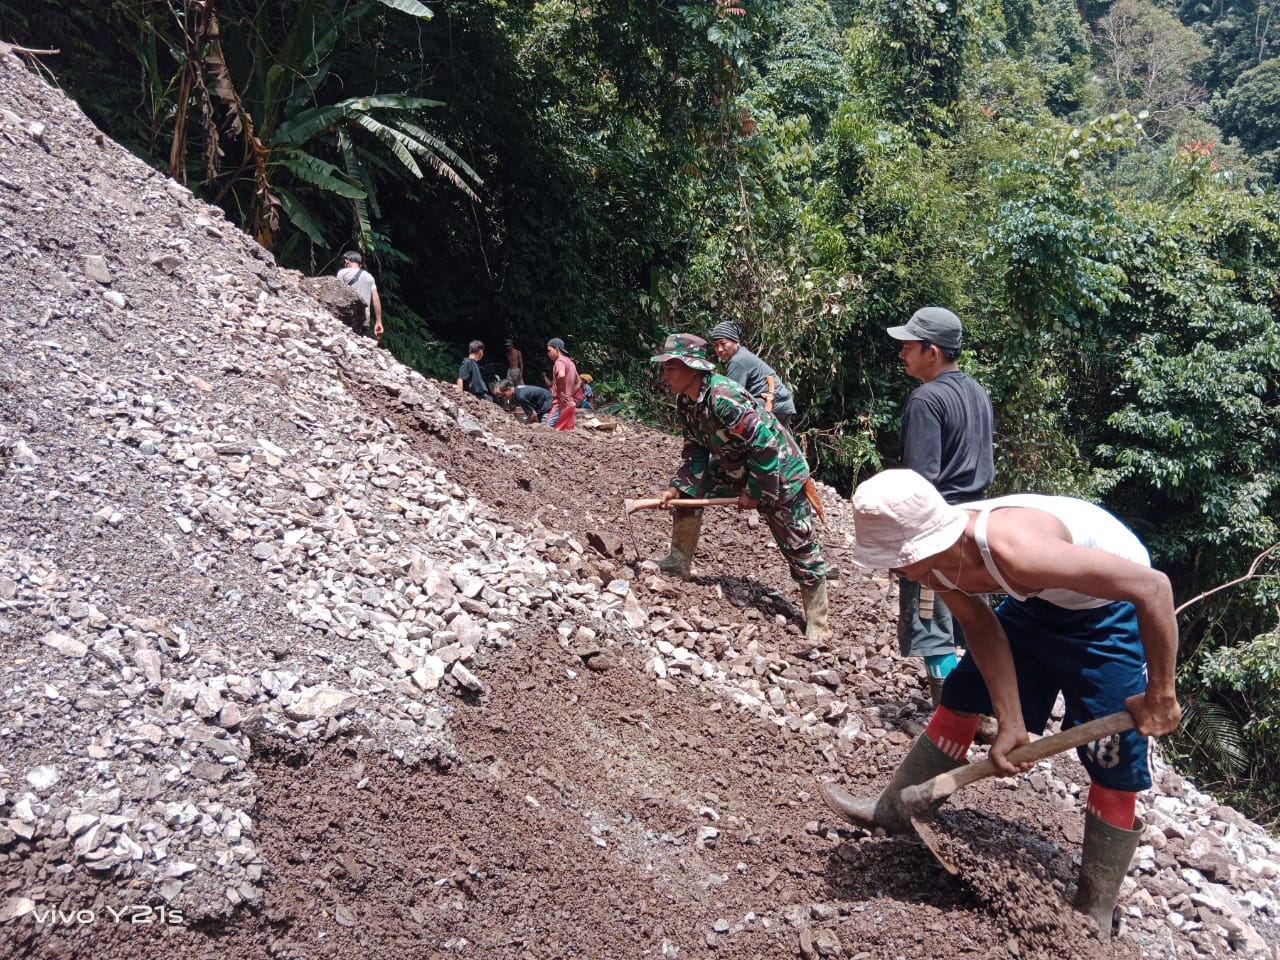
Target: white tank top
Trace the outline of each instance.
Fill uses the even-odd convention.
[[[1075,545],[1095,548],[1145,566],[1150,566],[1149,554],[1137,537],[1119,520],[1100,506],[1074,498],[1033,494],[1017,494],[958,506],[964,509],[979,512],[973,532],[986,568],[1007,595],[1017,600],[1025,600],[1033,596],[1060,607],[1078,610],[1097,608],[1112,603],[1113,599],[1092,597],[1069,589],[1049,588],[1030,594],[1020,594],[1011,589],[996,566],[987,541],[987,522],[992,510],[1004,507],[1019,507],[1039,510],[1051,514],[1063,523]],[[947,588],[958,589],[935,569],[933,576]]]

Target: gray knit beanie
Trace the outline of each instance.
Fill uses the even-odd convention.
[[[713,342],[721,339],[730,340],[736,342],[741,342],[741,332],[740,328],[736,323],[729,321],[722,321],[714,327],[710,334],[710,338]]]

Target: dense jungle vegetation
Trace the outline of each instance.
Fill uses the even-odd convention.
[[[965,367],[989,388],[997,409],[999,489],[1074,493],[1104,502],[1143,535],[1183,602],[1182,690],[1188,722],[1166,745],[1201,782],[1268,823],[1280,820],[1280,585],[1277,581],[1280,327],[1280,52],[1273,4],[1247,0],[606,0],[0,0],[0,38],[62,51],[42,64],[108,134],[217,204],[291,267],[332,273],[344,248],[361,247],[378,277],[389,320],[388,347],[423,371],[452,380],[465,340],[515,338],[536,361],[548,336],[562,336],[606,397],[651,420],[669,416],[646,359],[668,330],[700,331],[730,318],[798,390],[802,436],[819,475],[843,488],[898,457],[897,415],[910,384],[883,330],[929,302],[951,306],[967,323]]]

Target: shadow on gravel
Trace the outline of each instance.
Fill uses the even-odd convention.
[[[804,619],[802,610],[789,599],[777,591],[755,580],[742,577],[718,575],[714,576],[697,576],[691,581],[703,586],[719,586],[725,597],[733,606],[741,609],[750,607],[769,617],[780,614],[803,629]],[[799,596],[798,586],[795,593]]]

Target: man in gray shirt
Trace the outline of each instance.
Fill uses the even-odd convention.
[[[726,376],[738,383],[751,395],[757,399],[765,410],[773,413],[780,423],[789,430],[796,411],[794,401],[789,389],[772,367],[741,345],[741,332],[737,324],[726,321],[716,325],[710,336],[715,353],[726,366]]]
[[[503,379],[494,387],[493,394],[503,401],[516,401],[526,414],[526,424],[538,423],[549,414],[553,403],[551,393],[546,389],[532,385],[516,385],[509,379]]]
[[[962,323],[954,313],[939,306],[922,307],[903,325],[890,328],[887,333],[902,344],[899,353],[908,375],[923,381],[907,400],[902,417],[903,465],[925,477],[951,505],[979,500],[994,477],[992,404],[984,388],[957,367],[962,338]],[[950,611],[931,589],[904,578],[900,580],[899,644],[903,655],[924,658],[933,700],[936,707],[942,682],[957,662],[955,652],[957,639]]]

